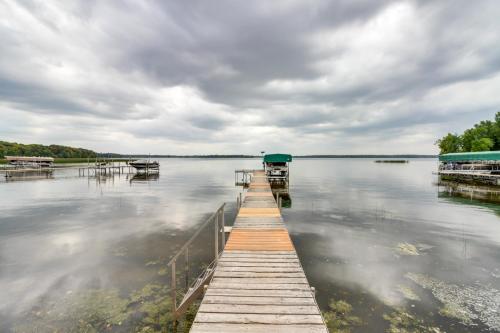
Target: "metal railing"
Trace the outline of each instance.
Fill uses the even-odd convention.
[[[184,314],[197,297],[201,295],[204,286],[211,278],[216,267],[219,256],[223,249],[225,244],[225,233],[224,229],[225,225],[224,214],[225,202],[202,224],[191,238],[187,241],[170,261],[167,265],[171,271],[171,284],[172,312],[174,321]],[[195,241],[203,230],[212,223],[214,226],[214,239],[213,260],[208,266],[194,281],[190,286],[189,268],[190,256],[189,246]],[[187,290],[179,304],[177,303],[178,287],[180,287],[177,280],[177,263],[182,257],[184,260],[184,286]]]

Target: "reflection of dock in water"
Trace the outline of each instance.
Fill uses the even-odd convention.
[[[129,182],[131,183],[135,182],[138,183],[143,182],[158,181],[159,179],[159,173],[137,173],[130,177]]]
[[[495,203],[500,203],[500,188],[493,186],[493,187],[473,185],[457,182],[440,180],[438,184],[438,198],[460,198],[472,200],[478,200],[486,202]]]
[[[5,168],[1,170],[4,174],[6,180],[10,181],[11,180],[21,180],[26,179],[24,180],[37,179],[45,179],[52,178],[54,169],[52,168]]]

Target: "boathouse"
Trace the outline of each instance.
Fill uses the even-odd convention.
[[[11,165],[20,166],[25,167],[23,166],[36,167],[52,167],[54,160],[54,158],[50,157],[38,157],[16,156],[5,156],[5,158],[8,162]]]
[[[500,151],[482,151],[480,152],[475,152],[455,153],[443,154],[439,156],[439,174],[443,180],[451,180],[461,182],[469,182],[487,185],[500,185]]]
[[[292,155],[286,154],[265,154],[263,160],[263,162],[266,175],[270,181],[277,180],[288,180],[289,176],[289,164],[292,160]]]

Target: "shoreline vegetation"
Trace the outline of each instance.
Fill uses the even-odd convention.
[[[440,148],[440,154],[466,152],[489,151],[493,151],[500,150],[500,112],[497,112],[493,121],[487,120],[476,123],[473,127],[466,130],[461,134],[453,133],[449,133],[434,143]]]
[[[260,158],[263,156],[257,155],[235,154],[200,154],[186,155],[164,154],[128,154],[106,153],[98,153],[88,149],[57,145],[24,144],[0,141],[0,164],[6,164],[5,156],[26,156],[53,157],[55,164],[83,163],[99,161],[100,162],[110,162],[125,161],[130,159],[149,158],[214,158],[212,159],[225,158],[229,159],[234,158]],[[392,159],[421,158],[436,158],[438,155],[426,154],[347,154],[316,154],[314,155],[292,155],[295,158],[368,158],[391,159],[390,162],[395,163]]]
[[[131,160],[145,158],[190,158],[194,159],[198,158],[207,159],[237,159],[246,158],[251,159],[262,158],[262,156],[254,155],[125,155],[118,157],[108,158],[103,156],[97,157],[97,162],[124,162]],[[430,158],[437,158],[437,155],[301,155],[292,157],[298,159],[316,158],[320,159],[349,158]],[[85,164],[89,162],[91,164],[96,162],[96,158],[75,158],[54,158],[54,164]],[[407,163],[410,161],[404,160],[377,160],[376,163]],[[0,160],[0,164],[7,164],[7,161],[2,157]]]

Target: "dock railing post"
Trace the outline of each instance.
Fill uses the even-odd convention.
[[[176,303],[176,260],[174,260],[171,265],[171,289],[172,307],[172,311],[174,323],[175,323],[176,319],[177,304]]]
[[[215,226],[214,231],[215,229],[214,237],[215,235],[214,248],[215,262],[217,265],[218,260],[219,250],[218,251],[219,245],[219,241],[218,237],[219,229],[219,214],[216,214],[214,218],[214,222]]]
[[[222,233],[221,231],[222,241],[222,249],[224,249],[225,245],[225,226],[224,209],[224,204],[221,209],[221,225]]]
[[[185,278],[186,290],[189,289],[189,247],[187,247],[185,251]]]

